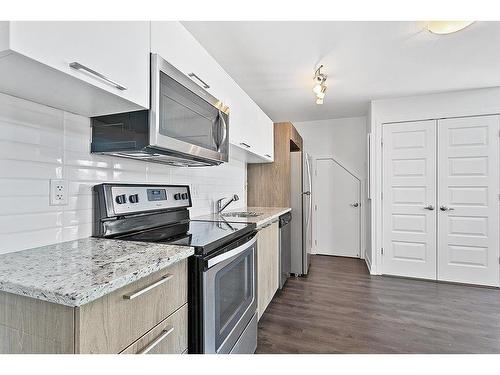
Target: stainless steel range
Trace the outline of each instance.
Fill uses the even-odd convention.
[[[255,224],[201,221],[190,221],[188,208],[192,206],[189,186],[167,185],[116,184],[101,184],[94,187],[94,236],[125,240],[193,246],[196,254],[189,259],[189,295],[188,299],[189,319],[189,353],[254,353],[257,344],[256,237]]]

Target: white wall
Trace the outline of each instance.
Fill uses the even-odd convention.
[[[364,229],[366,222],[365,209],[367,202],[366,196],[364,188],[366,183],[367,174],[366,157],[366,129],[367,121],[366,117],[356,117],[352,118],[347,118],[302,122],[296,122],[294,125],[302,137],[304,145],[304,150],[310,154],[315,160],[319,157],[331,156],[344,166],[361,180],[362,188],[362,208],[361,212],[362,228]],[[362,254],[366,253],[366,235],[363,235],[362,246]],[[317,225],[313,219],[313,226]],[[313,233],[317,232],[314,227]]]
[[[0,253],[8,252],[90,236],[92,228],[92,211],[91,188],[95,184],[109,182],[191,184],[193,199],[192,216],[208,213],[212,211],[214,199],[238,193],[240,200],[234,207],[246,206],[246,164],[235,159],[222,166],[197,168],[181,168],[120,158],[90,154],[90,119],[0,93]],[[49,179],[63,178],[69,181],[69,204],[65,206],[49,206]]]
[[[500,114],[500,87],[449,92],[426,95],[388,99],[372,101],[370,107],[370,122],[368,126],[374,137],[374,147],[372,151],[372,178],[371,227],[371,246],[372,272],[379,275],[382,271],[381,267],[382,227],[381,187],[382,179],[382,168],[381,164],[382,156],[381,142],[382,128],[383,123],[459,117],[494,114]]]

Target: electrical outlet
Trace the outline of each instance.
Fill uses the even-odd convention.
[[[68,185],[67,180],[59,179],[50,179],[50,205],[68,205]]]

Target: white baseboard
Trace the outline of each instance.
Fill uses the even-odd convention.
[[[370,273],[371,275],[371,262],[369,258],[369,257],[366,256],[366,251],[365,254],[364,259]]]

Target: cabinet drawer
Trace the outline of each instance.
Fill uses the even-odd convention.
[[[181,354],[187,350],[188,340],[187,334],[188,332],[187,322],[188,316],[187,303],[178,310],[159,324],[146,334],[121,352],[121,354]]]
[[[182,260],[174,265],[135,282],[95,301],[81,307],[76,312],[77,325],[76,340],[76,352],[85,353],[119,353],[187,302],[187,260]]]

